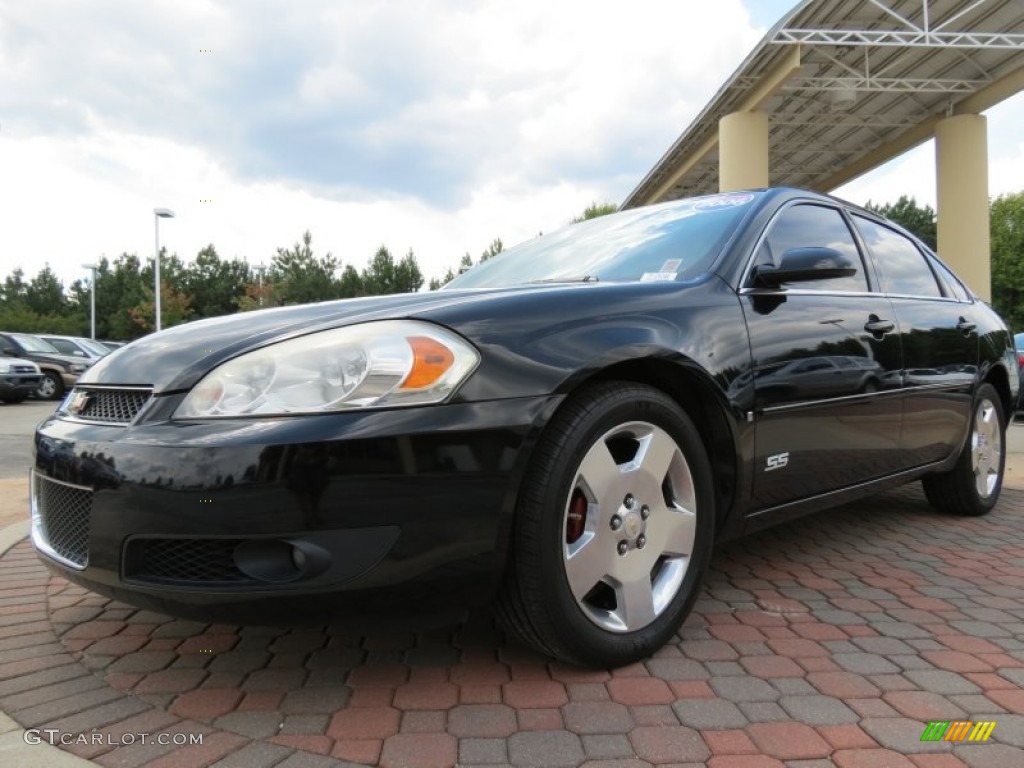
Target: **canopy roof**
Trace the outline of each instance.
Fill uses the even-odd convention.
[[[980,112],[1024,89],[1024,0],[804,0],[774,27],[623,203],[623,208],[718,191],[718,121],[732,112],[760,110],[769,114],[770,184],[810,188],[825,193],[931,138],[942,117]]]

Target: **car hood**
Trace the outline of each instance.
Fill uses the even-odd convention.
[[[26,358],[10,357],[0,357],[0,362],[9,363],[13,365],[30,365],[38,371],[38,365],[32,360]]]
[[[68,355],[47,353],[28,352],[28,359],[36,363],[46,363],[64,366],[71,365],[82,365],[87,366],[91,363],[86,359]]]
[[[99,384],[107,386],[150,386],[157,394],[189,389],[204,375],[220,363],[259,346],[316,331],[368,321],[414,317],[420,314],[468,302],[484,301],[495,295],[557,290],[559,286],[529,286],[491,290],[471,290],[389,295],[268,309],[203,320],[177,326],[135,341],[96,362],[79,380],[79,384]]]

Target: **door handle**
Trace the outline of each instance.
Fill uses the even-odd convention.
[[[957,325],[957,328],[967,334],[976,329],[976,323],[968,320],[961,316]]]
[[[876,336],[881,336],[894,330],[895,326],[894,322],[880,319],[877,315],[871,314],[868,321],[865,325],[863,329]]]

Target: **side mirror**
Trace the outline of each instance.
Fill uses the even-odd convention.
[[[757,266],[754,271],[754,280],[759,287],[776,288],[785,283],[821,280],[853,276],[857,271],[852,262],[837,250],[826,247],[813,246],[789,249],[782,254],[779,266]]]

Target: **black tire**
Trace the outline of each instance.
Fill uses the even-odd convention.
[[[36,392],[36,396],[40,399],[45,400],[60,400],[64,393],[64,385],[61,376],[51,371],[44,371],[42,379]]]
[[[696,600],[713,545],[715,512],[711,468],[698,431],[684,411],[662,391],[632,382],[607,382],[586,387],[565,402],[546,429],[535,450],[523,482],[512,535],[510,560],[496,610],[499,621],[515,636],[541,652],[571,662],[594,667],[620,666],[649,656],[676,634]],[[590,545],[584,562],[605,563],[618,574],[627,567],[639,575],[628,582],[644,597],[626,597],[627,583],[603,575],[585,596],[577,596],[589,582],[571,558]],[[583,459],[605,455],[616,465],[614,472],[591,470]],[[601,504],[587,482],[591,475],[600,480],[591,484],[611,489]],[[585,509],[585,523],[574,523],[572,511]],[[633,466],[644,469],[627,475],[622,468]],[[691,537],[689,557],[681,551]],[[678,501],[684,496],[692,510]],[[646,601],[645,589],[649,588],[652,600]]]
[[[1002,402],[996,389],[987,383],[978,388],[973,405],[968,439],[954,468],[948,472],[926,476],[921,480],[928,502],[939,512],[964,516],[980,516],[988,513],[997,503],[1001,490],[1005,466],[1006,421]],[[984,493],[979,487],[984,486]]]

